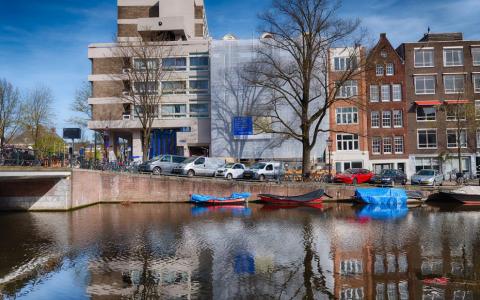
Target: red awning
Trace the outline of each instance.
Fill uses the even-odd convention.
[[[421,106],[426,106],[441,105],[442,103],[438,100],[426,100],[422,101],[415,101],[416,105]]]
[[[470,102],[469,100],[446,100],[444,101],[448,104],[466,104]]]

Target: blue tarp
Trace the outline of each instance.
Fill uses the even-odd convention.
[[[371,204],[367,204],[360,209],[357,213],[357,218],[366,218],[380,220],[389,220],[394,219],[401,218],[405,217],[408,213],[408,209],[406,205],[387,205],[383,204],[381,205]]]
[[[206,206],[202,205],[200,206],[195,206],[191,208],[191,212],[193,216],[197,217],[205,215],[211,213],[230,213],[235,217],[248,217],[252,215],[252,209],[250,208],[245,207],[241,206],[236,207],[214,206]]]
[[[399,205],[403,204],[406,205],[407,201],[407,195],[404,189],[390,188],[358,188],[355,193],[355,197],[362,202],[369,204],[392,205]]]
[[[201,203],[206,202],[211,200],[224,201],[246,198],[250,197],[252,195],[249,193],[234,193],[230,195],[232,196],[226,197],[218,197],[214,196],[197,194],[193,194],[191,197],[191,201],[197,203]]]

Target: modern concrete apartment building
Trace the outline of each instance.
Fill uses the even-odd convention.
[[[408,171],[409,175],[424,168],[433,168],[442,170],[447,176],[459,169],[457,154],[458,145],[460,140],[463,171],[472,174],[476,174],[476,166],[480,164],[478,152],[479,143],[477,126],[470,126],[478,116],[478,110],[475,116],[455,114],[456,108],[463,106],[480,107],[480,41],[463,40],[463,33],[451,33],[439,34],[429,33],[417,42],[407,43],[402,44],[397,50],[405,63],[405,89],[408,108],[408,137],[406,146],[410,153],[410,166]],[[459,123],[463,119],[469,119]]]
[[[262,112],[266,110],[266,106],[270,99],[271,95],[270,91],[253,85],[245,78],[245,67],[254,61],[256,51],[255,48],[260,46],[260,39],[240,40],[231,35],[226,35],[223,40],[215,40],[211,42],[210,56],[211,60],[211,88],[212,108],[211,112],[212,118],[211,123],[212,131],[211,152],[212,156],[233,158],[237,160],[245,160],[272,159],[293,162],[301,162],[302,152],[302,145],[299,141],[276,134],[264,133],[255,125],[263,120],[269,122]],[[318,141],[311,153],[311,159],[315,163],[324,159],[326,144],[328,133],[320,133]],[[293,121],[299,117],[288,107],[282,112],[285,120]],[[322,125],[322,129],[328,130],[328,121],[326,118]],[[323,97],[317,101],[324,101]],[[289,59],[288,54],[284,59]]]
[[[351,168],[369,168],[369,160],[367,130],[367,114],[365,113],[366,101],[365,72],[360,69],[351,80],[349,80],[343,84],[337,96],[338,100],[331,106],[329,111],[330,131],[330,138],[332,141],[332,146],[329,150],[331,157],[327,160],[333,162],[336,172],[342,172]],[[329,68],[329,80],[331,84],[335,83],[350,66],[354,64],[360,68],[364,68],[365,63],[365,48],[360,48],[356,49],[350,48],[335,48],[330,49]]]
[[[157,64],[162,68],[168,67],[170,74],[167,80],[155,84],[154,90],[164,96],[158,108],[158,116],[153,123],[152,144],[150,156],[168,153],[189,155],[198,154],[208,154],[210,145],[210,75],[208,31],[203,0],[118,0],[118,24],[117,41],[113,43],[91,44],[88,50],[88,56],[92,63],[92,73],[89,77],[92,87],[92,97],[88,100],[92,107],[92,119],[89,123],[89,129],[104,133],[106,145],[118,153],[119,138],[127,141],[133,158],[138,159],[142,157],[142,144],[141,125],[129,100],[125,95],[125,86],[136,83],[129,82],[126,73],[131,68],[136,68],[135,56],[126,60],[118,55],[117,49],[126,43],[133,45],[140,40],[163,47],[169,47],[169,57],[159,58]]]
[[[405,83],[404,64],[402,59],[391,45],[385,33],[382,33],[378,42],[370,52],[367,59],[366,74],[367,96],[368,105],[366,111],[368,118],[368,130],[369,154],[372,170],[377,173],[384,169],[399,169],[405,172],[407,170],[408,158],[408,152],[406,147],[407,135],[407,115],[405,95]]]

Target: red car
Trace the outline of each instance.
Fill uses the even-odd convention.
[[[344,173],[337,174],[334,178],[334,182],[340,183],[351,184],[359,184],[369,182],[374,175],[372,172],[366,169],[358,169],[354,168],[356,169],[349,169],[343,172]]]

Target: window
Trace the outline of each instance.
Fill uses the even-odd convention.
[[[472,53],[473,65],[476,66],[480,66],[480,48],[472,48],[471,53]]]
[[[476,120],[480,120],[480,100],[475,100],[475,112]]]
[[[464,89],[464,75],[445,75],[444,78],[444,82],[445,92],[446,94],[457,93],[463,93]]]
[[[379,86],[377,85],[370,85],[370,101],[373,102],[378,102],[379,100]],[[479,87],[480,89],[480,84]]]
[[[381,57],[386,58],[387,58],[388,54],[386,51],[382,50],[380,53]]]
[[[415,67],[433,67],[434,65],[434,50],[432,49],[418,49],[414,50],[414,55]]]
[[[357,65],[355,57],[335,57],[334,60],[334,70],[337,71],[343,71],[355,69]]]
[[[452,66],[463,66],[463,48],[455,48],[453,49],[445,49],[443,50],[444,58],[444,65],[445,67]]]
[[[414,77],[415,83],[415,92],[417,95],[424,94],[435,94],[435,76],[416,76]]]
[[[418,149],[436,149],[437,147],[437,130],[435,129],[419,129],[417,132],[417,145]]]
[[[461,120],[466,120],[466,107],[463,105],[457,105],[453,104],[455,105],[448,105],[446,108],[446,120],[449,121],[457,121],[459,117],[460,119]]]
[[[190,70],[208,70],[209,64],[209,58],[205,56],[200,56],[202,57],[190,57]]]
[[[342,108],[337,108],[336,111],[336,116],[337,124],[358,124],[358,109],[355,107],[346,107]]]
[[[436,119],[436,108],[433,106],[419,106],[416,111],[417,119],[417,121],[435,121]]]
[[[386,66],[386,75],[389,76],[393,76],[394,74],[394,64],[392,63],[387,63]]]
[[[480,93],[480,74],[474,74],[472,78],[474,89],[474,93]]]
[[[393,110],[393,125],[395,128],[399,128],[403,127],[403,114],[402,110]]]
[[[190,117],[195,118],[207,118],[210,116],[209,113],[209,104],[207,103],[191,103],[189,107],[189,109]]]
[[[142,116],[146,113],[151,116],[155,116],[153,117],[156,118],[158,117],[158,105],[135,105],[134,107],[135,117],[137,117],[137,118]]]
[[[163,104],[161,108],[162,118],[184,118],[187,116],[186,112],[186,104]]]
[[[391,127],[391,111],[383,111],[382,114],[382,126],[383,128],[387,128]]]
[[[476,132],[476,136],[477,148],[480,148],[480,129],[477,129]]]
[[[162,93],[165,94],[185,94],[186,92],[186,82],[184,81],[166,81],[162,82]]]
[[[208,94],[209,86],[209,84],[208,80],[190,80],[189,83],[189,93],[192,94]]]
[[[359,138],[357,134],[338,134],[336,135],[337,143],[337,149],[340,151],[347,151],[358,150],[359,148]]]
[[[392,87],[392,100],[395,101],[401,101],[402,99],[402,88],[401,84],[393,84]]]
[[[391,154],[392,152],[392,138],[390,137],[384,137],[383,140],[383,153],[386,154]]]
[[[376,67],[376,76],[383,76],[384,74],[384,69],[383,65],[377,64]]]
[[[138,58],[134,59],[134,68],[137,70],[154,70],[158,69],[158,59],[143,59]]]
[[[458,148],[458,142],[460,142],[460,147],[462,148],[466,148],[467,146],[467,133],[465,129],[459,129],[461,130],[455,129],[447,129],[447,148]]]
[[[404,140],[403,136],[395,136],[394,139],[394,151],[396,154],[400,154],[404,153]]]
[[[372,140],[372,153],[375,154],[380,154],[381,152],[381,138],[379,137],[373,137]]]
[[[358,93],[357,81],[355,80],[348,80],[341,86],[339,88],[337,96],[339,98],[349,98],[357,95]]]
[[[162,66],[163,70],[174,71],[185,71],[187,68],[187,62],[185,57],[181,57],[177,58],[166,58],[162,59]]]
[[[374,128],[379,128],[380,126],[380,115],[378,111],[372,111],[371,114],[371,127]]]
[[[427,157],[425,158],[416,158],[415,160],[415,164],[416,172],[417,172],[424,169],[432,169],[439,170],[439,166],[440,166],[438,158],[435,158]]]
[[[390,85],[382,85],[381,88],[381,98],[382,102],[386,102],[390,101]]]
[[[149,94],[154,95],[152,94],[157,94],[157,83],[152,81],[153,82],[135,82],[134,85],[134,92],[137,94],[143,95],[145,94]]]

